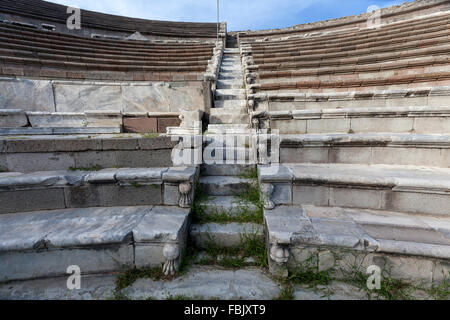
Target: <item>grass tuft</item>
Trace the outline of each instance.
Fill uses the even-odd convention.
[[[294,300],[294,287],[291,285],[285,285],[281,291],[279,297],[273,300],[283,300],[287,301],[290,300]]]
[[[241,235],[241,240],[239,245],[235,247],[224,247],[217,243],[213,236],[209,234],[205,235],[208,237],[205,249],[207,256],[202,259],[198,264],[207,265],[217,265],[231,269],[237,269],[249,266],[256,266],[266,268],[267,266],[267,255],[266,244],[263,238],[255,232],[254,233]],[[252,258],[255,262],[248,262],[248,258]]]
[[[142,138],[148,139],[152,138],[156,138],[160,136],[160,133],[143,133],[141,134]]]
[[[119,292],[123,289],[132,285],[137,279],[144,278],[149,278],[155,281],[161,280],[167,278],[163,273],[161,266],[156,268],[144,268],[140,269],[134,268],[126,270],[120,274],[116,281],[116,291]]]

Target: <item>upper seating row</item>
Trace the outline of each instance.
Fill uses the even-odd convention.
[[[450,62],[448,58],[450,47],[450,14],[446,12],[419,19],[384,26],[377,29],[366,29],[354,34],[353,30],[332,39],[328,36],[304,39],[267,41],[260,43],[242,43],[247,81],[249,83],[255,82],[251,87],[252,94],[260,91],[269,93],[286,92],[313,92],[364,91],[368,88],[387,89],[401,89],[419,86],[435,87],[448,85],[450,77]]]
[[[98,29],[110,32],[129,33],[133,33],[137,31],[143,34],[182,38],[216,38],[217,26],[215,23],[197,23],[175,22],[138,19],[106,14],[85,10],[81,10],[81,27],[84,28]],[[47,23],[57,23],[65,25],[68,17],[66,6],[39,0],[0,0],[0,12],[43,21]]]
[[[359,32],[368,26],[387,25],[440,12],[447,11],[450,9],[450,0],[417,0],[410,2],[406,2],[399,6],[393,6],[375,11],[369,12],[354,16],[350,16],[341,18],[298,25],[289,28],[255,31],[240,32],[238,35],[240,41],[253,42],[282,39],[286,40],[304,37],[325,36],[330,35],[336,39],[342,34],[350,32]]]
[[[38,30],[21,26],[16,26],[5,23],[0,23],[0,54],[1,74],[5,76],[45,77],[50,78],[125,80],[153,81],[167,81],[202,80],[210,59],[213,55],[214,43],[185,43],[159,44],[147,42],[111,40],[88,39],[75,36]]]

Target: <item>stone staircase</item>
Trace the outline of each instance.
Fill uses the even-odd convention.
[[[238,47],[225,49],[219,75],[215,96],[215,108],[211,109],[208,128],[204,143],[204,163],[201,169],[201,176],[199,182],[202,199],[199,204],[194,210],[201,211],[202,223],[195,221],[199,212],[194,212],[194,223],[191,227],[190,235],[196,247],[200,250],[207,249],[212,244],[222,248],[237,248],[241,243],[243,235],[254,235],[263,241],[263,233],[262,218],[260,221],[244,222],[249,215],[255,216],[262,208],[243,196],[251,190],[257,190],[256,168],[249,117],[246,105],[246,92]],[[232,44],[231,39],[227,46]],[[220,216],[223,220],[218,222]]]

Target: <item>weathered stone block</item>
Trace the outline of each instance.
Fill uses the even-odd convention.
[[[303,148],[282,148],[280,151],[280,159],[281,163],[328,163],[328,158],[329,148],[321,148],[319,147],[315,148],[305,147]]]
[[[56,82],[54,85],[56,112],[82,112],[90,110],[107,110],[122,111],[123,109],[122,92],[120,85],[106,84],[99,85],[89,84],[63,83]]]
[[[7,163],[7,159],[6,154],[0,154],[0,172],[5,171],[9,171],[8,168]]]
[[[307,122],[303,120],[271,120],[270,123],[272,130],[279,130],[280,134],[303,134],[307,133]]]
[[[6,109],[23,109],[26,111],[37,111],[56,112],[51,81],[45,80],[27,80],[21,79],[19,80],[0,80],[0,105]]]
[[[356,133],[363,133],[374,132],[383,133],[381,132],[390,133],[410,133],[413,128],[414,119],[410,118],[352,118],[351,121],[351,129]]]
[[[117,138],[115,139],[104,139],[102,140],[103,146],[103,150],[136,150],[138,149],[138,145],[137,138]]]
[[[133,245],[125,245],[103,246],[100,248],[72,248],[69,250],[56,250],[32,252],[12,252],[0,253],[0,259],[2,259],[2,263],[0,267],[0,280],[3,281],[31,279],[41,277],[62,276],[66,275],[67,266],[74,265],[78,265],[84,274],[103,272],[120,271],[125,267],[133,267]]]
[[[138,268],[157,268],[157,267],[161,268],[165,261],[166,260],[163,254],[164,243],[135,243],[135,266]]]
[[[293,190],[293,204],[298,205],[308,204],[318,206],[328,206],[329,204],[330,191],[328,187],[318,186],[313,186],[295,185],[294,183]]]
[[[421,148],[402,148],[398,147],[394,148],[388,147],[372,147],[372,163],[375,164],[409,165],[442,167],[446,163],[442,161],[441,154],[441,149]]]
[[[66,170],[71,167],[75,167],[75,160],[73,155],[68,153],[15,153],[6,155],[7,161],[7,167],[9,171],[18,172],[48,171],[57,170]]]
[[[165,183],[164,186],[164,205],[174,206],[178,206],[180,198],[179,185],[178,183]]]
[[[420,134],[446,134],[450,133],[450,117],[434,118],[427,118],[429,117],[420,118],[418,117],[414,119],[414,127],[415,133]]]
[[[292,185],[289,183],[276,183],[278,184],[274,184],[274,189],[272,194],[271,199],[275,204],[280,205],[287,205],[292,204]]]
[[[157,126],[157,132],[162,133],[166,133],[167,129],[167,127],[179,127],[181,124],[181,120],[177,117],[166,118],[164,117],[161,117],[157,118],[157,120],[158,125]]]
[[[152,85],[122,85],[123,111],[128,112],[165,112],[170,111],[169,101],[169,97],[171,90],[168,85],[162,84],[156,84]]]
[[[450,196],[445,194],[440,194],[413,192],[408,192],[394,191],[389,193],[382,209],[404,212],[409,212],[427,214],[436,214],[438,215],[447,214],[450,207]]]
[[[158,126],[157,119],[155,118],[141,117],[131,118],[127,117],[123,119],[124,131],[124,132],[137,133],[157,133],[158,131]]]
[[[371,147],[336,147],[329,149],[329,163],[345,163],[352,164],[350,163],[359,164],[371,164]]]
[[[104,168],[112,168],[117,166],[116,151],[89,151],[85,152],[74,152],[75,162],[75,168],[90,168],[96,166],[100,166]]]
[[[343,207],[361,208],[374,209],[381,209],[382,191],[378,190],[352,189],[354,188],[330,188],[330,206]]]
[[[102,150],[102,143],[101,139],[78,138],[80,139],[55,139],[55,151],[60,152],[80,152],[85,151]]]
[[[28,120],[26,115],[24,111],[23,110],[11,109],[0,109],[0,128],[15,127],[24,127],[28,125]]]
[[[178,140],[180,140],[176,137],[162,136],[161,137],[151,138],[142,138],[138,139],[139,147],[142,150],[169,149],[173,148],[178,144]]]
[[[14,139],[5,140],[6,148],[6,152],[11,153],[28,153],[49,152],[55,152],[55,141],[52,139],[26,139],[22,140]]]
[[[318,120],[307,120],[307,134],[316,133],[348,133],[351,127],[350,124],[350,119],[322,119]]]
[[[31,112],[29,112],[28,117],[33,128],[82,128],[87,126],[87,120],[85,115],[81,113],[76,114],[74,113],[66,113],[68,114],[60,113]]]
[[[52,189],[48,188],[46,189],[28,190],[6,191],[0,192],[0,213],[8,213],[25,212],[43,210],[58,209],[65,208],[64,193],[62,188]]]
[[[147,167],[149,168],[154,167],[164,167],[172,165],[171,156],[171,149],[162,149],[160,150],[146,150],[124,151],[117,151],[115,156],[117,165],[119,167],[144,168]]]

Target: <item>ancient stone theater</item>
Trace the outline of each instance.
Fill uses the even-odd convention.
[[[178,296],[229,299],[321,298],[325,289],[328,297],[361,299],[370,298],[406,298],[401,288],[411,288],[416,297],[449,299],[450,245],[450,0],[418,0],[349,17],[262,31],[228,31],[226,23],[198,23],[145,20],[88,11],[39,0],[0,0],[0,295],[1,299],[62,298],[165,298]],[[72,290],[69,277],[81,273],[81,286]]]

